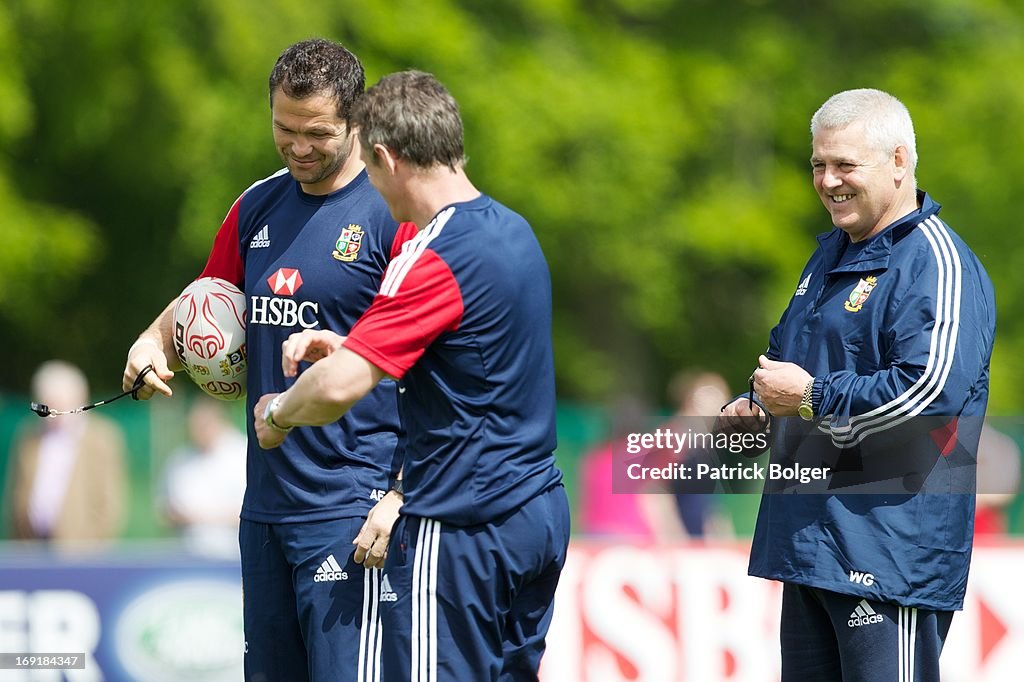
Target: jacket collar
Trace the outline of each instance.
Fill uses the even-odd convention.
[[[908,235],[925,219],[938,213],[941,206],[922,190],[917,190],[919,208],[897,220],[873,237],[858,243],[851,243],[847,234],[838,228],[834,228],[829,232],[818,235],[817,239],[823,254],[827,274],[846,272],[861,272],[887,269],[893,245]],[[846,261],[840,266],[838,262],[847,253]]]

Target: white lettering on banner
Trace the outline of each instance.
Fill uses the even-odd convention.
[[[555,612],[540,672],[541,682],[607,682],[650,680],[778,682],[780,672],[779,629],[782,583],[747,576],[748,545],[734,543],[707,546],[685,545],[606,544],[576,541],[572,543],[555,600]],[[999,546],[976,546],[964,611],[956,613],[940,661],[943,682],[1000,682],[1019,678],[1024,660],[1024,587],[1017,577],[1024,571],[1024,543],[1001,540]],[[857,571],[862,581],[872,574]]]
[[[778,613],[781,590],[777,584],[746,577],[747,551],[680,547],[608,546],[574,543],[559,584],[555,613],[541,670],[541,679],[547,682],[563,680],[597,681],[632,680],[770,680],[778,676]]]
[[[4,680],[67,680],[71,682],[101,682],[103,675],[93,655],[100,639],[101,625],[98,609],[91,599],[79,592],[68,590],[42,590],[33,592],[21,591],[0,591],[0,651],[33,653],[62,652],[85,653],[85,669],[14,671],[4,671]],[[30,677],[17,677],[18,672],[32,675]]]
[[[27,592],[18,590],[0,591],[0,652],[28,652],[28,621]],[[28,681],[29,670],[4,671],[5,676],[9,674],[12,682]]]
[[[627,547],[614,547],[599,554],[592,559],[581,586],[583,595],[602,595],[602,599],[584,598],[581,607],[584,623],[603,644],[590,647],[583,657],[586,680],[612,680],[622,677],[624,671],[615,658],[624,658],[636,672],[634,679],[669,682],[678,679],[678,640],[665,622],[670,620],[673,607],[670,563],[650,553],[636,554]],[[623,565],[633,569],[624,572]]]
[[[777,650],[778,634],[778,614],[781,609],[781,586],[746,576],[747,553],[710,548],[697,554],[684,549],[673,552],[679,608],[677,629],[683,653],[683,667],[679,680],[738,680],[777,679],[781,668]]]
[[[545,682],[554,682],[568,680],[585,680],[582,671],[584,633],[581,618],[581,605],[580,580],[588,565],[586,552],[576,551],[571,544],[559,581],[554,606],[554,612],[539,673],[540,679]]]

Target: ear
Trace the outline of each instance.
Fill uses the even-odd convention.
[[[909,176],[911,171],[910,166],[909,152],[905,145],[898,145],[895,150],[893,158],[894,168],[894,178],[898,183],[905,179]]]
[[[374,156],[380,165],[386,169],[391,176],[395,175],[399,160],[397,155],[391,150],[383,144],[378,143],[373,146]]]

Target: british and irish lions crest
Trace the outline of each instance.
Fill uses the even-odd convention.
[[[174,345],[179,359],[190,377],[207,395],[222,400],[237,400],[244,397],[247,368],[246,335],[246,300],[244,295],[234,284],[218,278],[207,277],[198,279],[186,287],[177,300],[173,313]]]
[[[347,228],[343,228],[339,237],[336,243],[336,247],[332,254],[335,259],[345,262],[351,262],[357,259],[361,246],[362,240],[365,234],[361,226],[354,224],[349,224]]]
[[[844,308],[850,312],[859,312],[875,287],[878,279],[874,276],[869,276],[860,280],[857,286],[852,290],[844,304]]]

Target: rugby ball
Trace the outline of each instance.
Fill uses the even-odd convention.
[[[246,300],[242,291],[226,280],[212,277],[204,277],[194,281],[183,290],[175,304],[172,317],[175,350],[179,360],[190,377],[205,393],[216,399],[230,401],[244,398],[247,372],[246,325]]]

